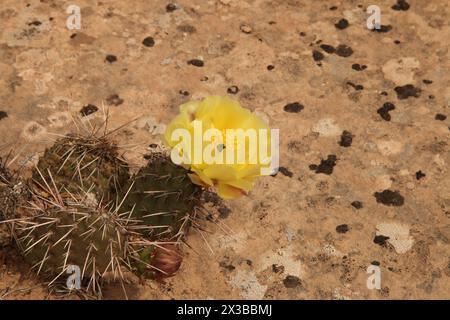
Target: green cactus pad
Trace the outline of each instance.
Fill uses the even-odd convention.
[[[48,200],[35,199],[32,203],[35,213],[34,217],[18,221],[17,231],[21,236],[18,240],[19,247],[23,250],[25,259],[37,272],[50,280],[67,279],[66,271],[69,265],[74,265],[80,268],[82,279],[90,279],[90,285],[95,286],[102,277],[106,274],[117,276],[121,276],[120,267],[127,251],[126,244],[126,226],[122,224],[118,215],[92,203],[87,199],[63,199],[58,203],[58,199]]]
[[[145,167],[141,168],[131,181],[128,188],[124,190],[124,196],[125,200],[120,208],[120,212],[131,212],[130,218],[138,222],[141,227],[146,227],[138,231],[148,239],[154,241],[159,240],[172,241],[176,241],[184,235],[191,223],[191,219],[198,204],[201,193],[201,188],[192,183],[188,175],[189,171],[172,163],[169,157],[163,154],[154,154]]]
[[[83,191],[94,193],[99,200],[110,201],[115,200],[116,192],[122,186],[126,184],[129,179],[129,168],[125,161],[120,158],[118,147],[105,136],[98,138],[94,136],[70,135],[57,141],[51,148],[47,149],[43,157],[41,157],[33,173],[33,178],[36,183],[42,186],[56,186],[60,192],[69,191],[67,192],[76,193],[80,192],[80,187]]]
[[[201,187],[193,184],[188,175],[189,171],[180,166],[174,165],[167,155],[160,153],[156,153],[151,156],[147,165],[139,170],[137,174],[132,178],[122,197],[124,201],[118,211],[127,214],[131,222],[130,229],[141,235],[143,241],[135,243],[131,241],[132,251],[129,256],[129,264],[137,275],[152,279],[173,276],[181,265],[182,258],[178,247],[188,231],[196,215],[195,210],[199,204],[202,191]]]

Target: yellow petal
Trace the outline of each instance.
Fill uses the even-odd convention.
[[[207,120],[213,123],[215,128],[222,129],[230,128],[227,125],[234,122],[236,118],[240,116],[243,111],[249,111],[242,108],[238,102],[234,100],[227,97],[212,96],[204,99],[200,104],[197,110],[195,115],[197,119],[203,120]]]
[[[172,140],[172,134],[176,129],[183,128],[193,132],[190,123],[187,113],[181,113],[171,121],[167,127],[165,132],[164,135],[164,139],[166,144],[171,147],[175,146],[178,142]]]
[[[238,179],[240,180],[230,181],[226,182],[227,185],[249,192],[253,187],[254,183],[252,180],[253,179]]]
[[[200,104],[200,102],[198,101],[190,101],[186,103],[185,103],[180,106],[180,113],[185,113],[185,114],[194,116],[196,111]]]
[[[241,167],[240,167],[238,171],[238,178],[240,178],[255,177],[260,176],[261,172],[260,170],[261,166],[257,165],[245,165]]]
[[[221,198],[226,199],[235,199],[245,195],[245,192],[242,190],[226,184],[222,183],[221,182],[218,186],[218,194]]]
[[[210,186],[204,182],[197,174],[193,173],[189,173],[188,175],[191,181],[195,184],[206,188]]]
[[[207,167],[207,168],[203,170],[203,173],[211,179],[215,180],[224,181],[229,181],[236,180],[237,178],[237,173],[234,167],[233,166],[225,165],[220,165],[214,164]]]
[[[200,170],[193,170],[195,175],[205,184],[209,186],[213,186],[213,184],[214,184],[212,180]]]

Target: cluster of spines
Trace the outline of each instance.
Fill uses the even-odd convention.
[[[191,223],[195,209],[199,205],[198,201],[201,190],[198,186],[192,183],[187,175],[189,171],[172,163],[166,154],[162,153],[155,153],[149,160],[146,166],[140,169],[138,173],[133,177],[127,191],[121,210],[127,211],[131,213],[130,217],[136,221],[138,221],[143,228],[140,232],[147,239],[152,241],[161,240],[178,242],[184,235]]]
[[[63,277],[71,264],[79,267],[81,271],[81,279],[88,279],[87,289],[96,292],[100,289],[99,282],[106,275],[122,280],[123,276],[121,267],[127,254],[128,245],[126,238],[128,220],[125,213],[120,215],[101,202],[94,203],[87,192],[72,193],[67,190],[63,193],[54,187],[54,183],[33,188],[33,193],[28,210],[32,215],[15,221],[15,231],[18,236],[18,243],[24,254],[25,260],[29,262],[35,271],[50,280],[49,284],[56,282]]]
[[[5,158],[0,158],[0,246],[10,245],[13,237],[12,233],[13,227],[9,222],[14,222],[18,215],[18,211],[23,204],[29,199],[30,195],[27,184],[19,177],[16,171],[12,171],[8,169],[8,161],[11,153]]]
[[[180,245],[189,227],[193,222],[201,189],[190,181],[187,170],[172,163],[166,154],[160,153],[154,154],[146,165],[130,180],[128,165],[118,154],[118,148],[106,135],[101,137],[78,135],[71,135],[58,140],[42,157],[33,172],[33,177],[30,183],[31,199],[25,209],[26,214],[15,221],[15,235],[26,259],[38,273],[49,279],[51,284],[67,278],[66,272],[72,263],[81,268],[81,277],[88,281],[87,288],[97,292],[102,278],[107,274],[123,280],[123,267],[145,277],[157,278],[175,275],[181,263]]]
[[[59,140],[49,149],[45,153],[38,163],[36,170],[33,173],[33,177],[36,183],[50,182],[51,180],[48,174],[49,169],[54,171],[54,179],[56,184],[59,188],[63,187],[68,190],[74,192],[78,192],[80,188],[84,190],[92,189],[93,193],[98,197],[103,197],[109,200],[114,198],[116,191],[129,180],[129,169],[125,160],[120,156],[118,147],[105,136],[98,137],[73,134]]]
[[[129,243],[133,249],[130,255],[130,264],[136,274],[147,278],[155,278],[173,276],[181,264],[181,255],[180,246],[184,239],[187,231],[195,218],[198,201],[201,189],[190,181],[187,170],[172,163],[166,153],[154,153],[148,159],[147,165],[143,167],[134,175],[124,196],[121,211],[130,212],[129,218],[136,224],[130,226],[132,230],[141,235],[135,240]]]

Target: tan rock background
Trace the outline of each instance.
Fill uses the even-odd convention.
[[[280,159],[282,170],[274,177],[263,177],[248,197],[226,203],[232,212],[214,215],[216,222],[207,224],[208,232],[191,234],[184,264],[178,275],[163,283],[132,283],[127,286],[128,296],[135,299],[242,299],[450,299],[450,51],[450,11],[447,1],[408,0],[409,9],[391,0],[363,1],[246,0],[181,0],[169,6],[167,1],[24,0],[2,0],[0,6],[0,143],[3,152],[13,147],[18,157],[14,164],[30,167],[57,136],[73,130],[71,117],[93,112],[82,119],[96,119],[109,112],[111,129],[130,122],[116,137],[129,150],[127,156],[138,164],[150,143],[160,143],[158,136],[183,102],[212,94],[229,95],[269,120],[272,128],[280,128]],[[0,250],[0,297],[7,299],[54,298],[10,253],[8,247]],[[380,6],[382,32],[368,31],[366,7],[372,4]],[[71,3],[81,6],[81,30],[68,30],[66,9]],[[380,265],[382,290],[368,290],[366,269],[372,264]],[[105,299],[123,298],[122,290],[115,285],[105,289]],[[203,66],[196,66],[187,62],[193,59],[203,60]]]

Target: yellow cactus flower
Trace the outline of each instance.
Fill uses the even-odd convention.
[[[215,187],[219,195],[225,199],[232,199],[240,197],[250,191],[254,184],[255,178],[261,175],[261,168],[268,167],[270,160],[270,131],[268,126],[264,121],[241,106],[238,102],[227,97],[211,96],[201,101],[191,101],[180,106],[180,114],[175,117],[167,127],[164,138],[168,146],[172,148],[172,160],[178,164],[188,167],[193,173],[189,176],[194,183],[208,187]]]

